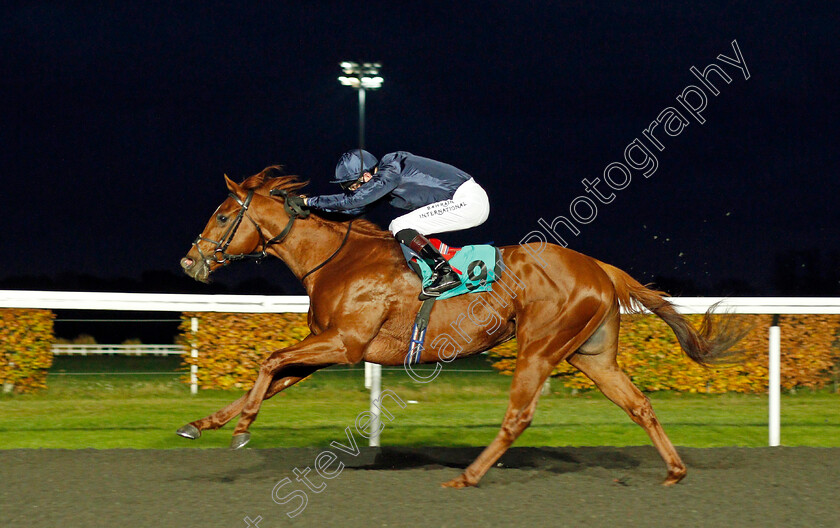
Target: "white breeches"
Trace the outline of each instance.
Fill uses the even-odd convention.
[[[452,199],[433,203],[417,209],[396,218],[389,224],[389,230],[394,234],[404,229],[413,229],[423,235],[433,234],[466,229],[477,226],[485,222],[489,214],[489,202],[486,191],[471,178],[458,187]]]

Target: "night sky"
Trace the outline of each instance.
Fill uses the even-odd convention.
[[[482,227],[441,237],[452,245],[487,241],[510,245],[568,210],[578,196],[586,196],[599,208],[589,224],[578,223],[579,235],[564,232],[569,247],[621,267],[643,282],[657,280],[680,290],[719,294],[840,294],[838,106],[839,9],[835,3],[751,2],[655,3],[616,2],[566,6],[556,2],[423,2],[409,8],[377,3],[279,2],[252,7],[212,1],[188,4],[118,2],[114,7],[64,2],[29,2],[0,8],[0,168],[3,180],[0,278],[46,277],[51,288],[73,275],[138,278],[151,271],[179,273],[178,262],[225,194],[223,172],[238,180],[278,163],[312,181],[309,194],[337,192],[329,181],[340,153],[357,146],[357,94],[337,81],[340,60],[381,61],[384,87],[367,95],[367,149],[379,156],[399,149],[448,162],[472,174],[490,194],[492,215]],[[624,162],[625,148],[636,139],[656,156],[658,167],[648,178],[634,168],[625,187],[615,191],[604,185],[604,170],[614,162]],[[263,277],[293,293],[303,292],[281,263],[239,263],[215,275],[223,284]],[[662,151],[643,132],[670,106],[680,111],[688,121],[675,137],[655,128]],[[700,87],[708,100],[700,123],[676,99],[689,84]],[[713,72],[708,77],[720,92],[716,97],[688,70],[715,63],[732,79],[729,85]],[[599,192],[615,196],[607,204],[586,193],[582,180],[600,178]],[[368,216],[383,226],[399,212],[384,205]],[[720,54],[735,59],[734,39],[750,74],[717,58]],[[785,289],[791,279],[802,287]]]

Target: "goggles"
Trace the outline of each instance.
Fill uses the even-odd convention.
[[[363,175],[355,180],[347,181],[339,183],[343,190],[347,191],[351,191],[355,190],[364,183],[365,183]]]

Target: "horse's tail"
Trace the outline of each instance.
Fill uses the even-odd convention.
[[[703,366],[733,358],[741,352],[733,352],[729,350],[749,332],[749,328],[737,325],[732,317],[726,317],[722,324],[713,325],[711,316],[716,306],[712,306],[704,315],[700,328],[696,329],[687,318],[676,311],[673,304],[664,298],[665,293],[645,287],[625,272],[611,265],[598,261],[599,265],[609,277],[615,288],[619,304],[631,312],[641,312],[643,307],[660,317],[672,330],[685,353],[694,361]]]

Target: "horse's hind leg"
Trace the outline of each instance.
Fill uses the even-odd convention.
[[[496,437],[470,466],[458,477],[442,484],[446,487],[462,488],[468,486],[475,486],[483,476],[530,424],[532,420],[543,384],[557,363],[576,350],[594,330],[593,325],[604,316],[602,312],[589,318],[573,320],[568,316],[559,318],[551,323],[551,328],[542,328],[539,323],[533,323],[534,318],[522,317],[517,335],[521,345],[511,387],[509,404],[500,430]],[[551,335],[551,330],[556,332],[548,339],[546,335]],[[527,338],[533,335],[540,336],[539,338]]]
[[[530,424],[533,418],[539,398],[542,385],[553,368],[553,364],[533,362],[523,366],[520,360],[517,364],[511,388],[510,402],[499,432],[496,437],[468,467],[460,476],[442,484],[445,487],[461,488],[469,486],[475,486],[483,476]]]
[[[686,476],[686,468],[656,417],[648,398],[637,389],[616,362],[617,347],[618,321],[617,317],[598,330],[604,330],[605,334],[598,343],[588,343],[577,352],[568,358],[568,362],[577,368],[593,381],[606,397],[623,409],[633,421],[643,427],[666,464],[668,472],[664,485],[674,485]]]
[[[177,430],[177,434],[186,438],[195,439],[201,435],[201,431],[220,428],[241,413],[250,392],[249,390],[243,396],[207,417],[191,422]],[[274,378],[264,399],[268,399],[305,378],[318,368],[309,368],[305,370],[298,368],[293,375],[281,375]]]

